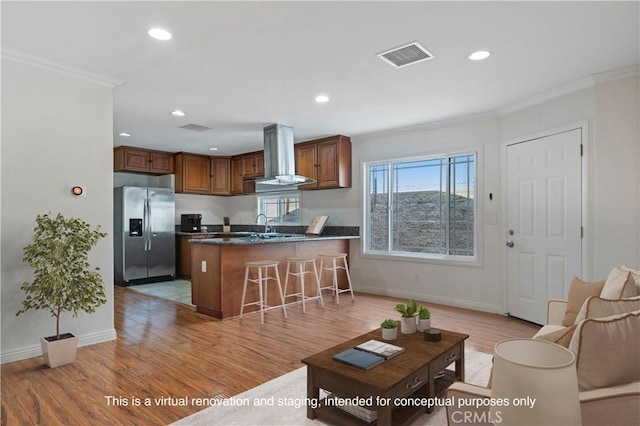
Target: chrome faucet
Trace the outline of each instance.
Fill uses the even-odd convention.
[[[265,227],[264,232],[266,233],[270,232],[270,227],[268,223],[268,219],[266,215],[262,213],[258,214],[255,220],[256,224],[259,224],[259,219],[261,216],[264,217],[265,221]]]

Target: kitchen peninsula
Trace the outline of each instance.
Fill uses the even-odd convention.
[[[219,234],[217,238],[193,239],[189,241],[191,247],[192,301],[198,312],[218,318],[225,319],[239,315],[245,271],[245,261],[274,260],[280,261],[279,272],[283,288],[285,279],[287,257],[312,256],[332,252],[349,253],[349,240],[360,236],[346,235],[308,236],[301,234],[259,234],[239,236]],[[277,301],[279,297],[275,283],[271,280],[266,300]],[[247,300],[258,300],[257,286],[247,286]],[[300,292],[297,278],[290,279],[288,293]],[[340,287],[347,287],[345,271],[339,271],[338,280]],[[310,296],[315,296],[315,285],[307,285],[304,291]],[[331,277],[325,272],[322,285],[329,285]],[[292,297],[285,299],[288,304],[299,299]],[[254,306],[245,309],[245,313],[258,309]]]

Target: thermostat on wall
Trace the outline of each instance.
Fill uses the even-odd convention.
[[[71,189],[71,194],[75,197],[86,197],[86,187],[82,186],[73,186]]]

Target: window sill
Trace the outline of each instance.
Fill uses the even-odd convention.
[[[366,259],[371,259],[391,261],[398,261],[441,265],[456,266],[480,268],[483,266],[481,261],[476,257],[469,259],[469,260],[454,256],[428,257],[417,255],[413,256],[409,254],[393,254],[371,253],[362,253],[360,257]]]

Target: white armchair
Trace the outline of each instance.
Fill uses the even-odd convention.
[[[617,425],[623,426],[640,424],[640,381],[638,370],[638,335],[640,335],[640,310],[631,313],[612,316],[601,319],[584,319],[578,325],[571,341],[570,348],[582,363],[581,369],[590,362],[595,365],[594,358],[600,361],[587,372],[602,368],[609,364],[616,366],[618,375],[622,367],[622,372],[631,382],[580,391],[579,396],[583,426]],[[447,417],[449,426],[464,424],[485,425],[489,426],[493,424],[488,404],[478,404],[480,408],[468,407],[460,408],[447,406]],[[491,396],[491,389],[460,382],[456,382],[447,389],[446,397],[456,401],[460,398],[478,398],[488,401]],[[550,300],[548,304],[547,323],[535,336],[566,328],[561,325],[564,317],[567,300]],[[619,361],[603,362],[603,353],[602,346],[598,347],[598,342],[609,345],[613,338],[616,344],[616,350],[612,354],[626,353],[629,360],[626,366]],[[617,322],[622,325],[611,332],[603,329]],[[634,337],[628,338],[618,336],[618,332],[629,333]],[[604,371],[596,374],[607,377],[609,373]],[[604,332],[606,339],[601,338]]]

